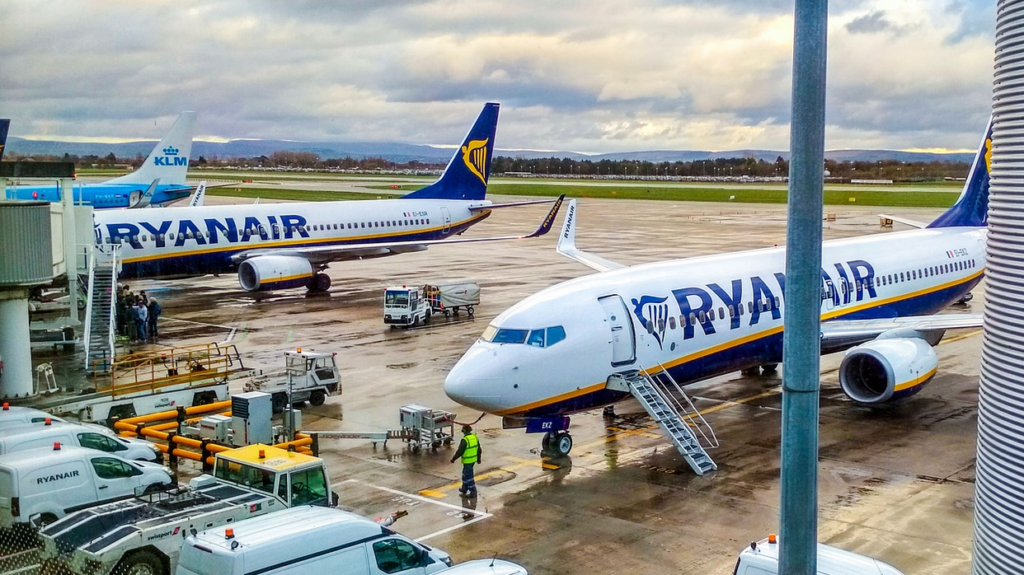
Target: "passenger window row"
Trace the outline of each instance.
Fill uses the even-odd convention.
[[[761,313],[775,309],[781,309],[781,299],[777,297],[747,301],[744,309],[744,304],[722,306],[705,311],[691,312],[687,315],[681,315],[678,319],[678,324],[675,316],[659,320],[656,325],[653,321],[647,323],[647,331],[653,334],[655,330],[664,331],[666,326],[671,330],[688,326],[694,326],[728,318],[741,317],[746,314],[752,314],[756,310]]]
[[[897,283],[941,275],[958,271],[965,271],[976,267],[976,260],[971,259],[950,263],[897,273],[880,275],[875,278],[876,286],[891,285]]]

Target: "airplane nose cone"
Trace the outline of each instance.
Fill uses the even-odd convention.
[[[502,362],[495,348],[477,343],[469,350],[451,370],[445,381],[444,389],[449,398],[463,405],[486,412],[493,413],[502,409],[501,394],[503,379],[500,375]]]

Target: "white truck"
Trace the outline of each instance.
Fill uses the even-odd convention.
[[[817,546],[817,573],[822,575],[840,573],[851,575],[904,575],[901,571],[892,566],[869,557],[820,543]],[[746,548],[741,551],[732,575],[774,575],[779,573],[779,548],[778,539],[775,534],[770,534],[769,537],[758,542],[753,542]]]
[[[312,351],[303,351],[300,347],[295,351],[285,352],[285,371],[267,374],[260,372],[243,385],[245,392],[258,391],[271,394],[272,409],[274,413],[280,413],[287,407],[290,384],[292,404],[307,401],[314,406],[321,406],[328,396],[341,392],[341,379],[336,360],[336,353],[323,353]]]
[[[480,285],[473,281],[454,281],[445,283],[427,284],[420,286],[390,286],[385,290],[384,305],[384,324],[392,326],[415,326],[421,323],[427,323],[433,314],[444,314],[446,318],[458,313],[463,308],[471,318],[475,312],[475,306],[480,303]]]
[[[40,533],[43,544],[41,555],[44,572],[73,573],[80,575],[121,574],[169,575],[175,570],[184,540],[191,534],[294,506],[335,506],[338,498],[332,493],[328,473],[321,459],[264,445],[257,444],[216,454],[213,476],[203,475],[192,480],[187,488],[182,488],[82,510],[50,525]]]

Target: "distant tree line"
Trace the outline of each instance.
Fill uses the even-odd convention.
[[[668,179],[681,178],[736,179],[749,178],[764,179],[788,177],[789,162],[780,156],[772,162],[750,157],[668,162],[655,162],[635,160],[581,160],[554,157],[527,159],[499,155],[492,160],[492,174],[559,177]],[[271,154],[248,158],[224,158],[200,156],[190,162],[191,167],[212,168],[285,169],[371,172],[376,171],[438,171],[444,168],[446,162],[396,162],[382,158],[337,158],[323,159],[314,152],[278,151]],[[824,172],[829,180],[878,179],[899,182],[923,182],[965,178],[970,167],[969,163],[948,161],[908,162],[886,160],[871,162],[825,160]],[[62,156],[40,155],[26,156],[10,152],[7,159],[30,161],[68,161],[83,167],[139,167],[145,160],[145,156],[117,157],[113,152],[104,156],[66,154]]]

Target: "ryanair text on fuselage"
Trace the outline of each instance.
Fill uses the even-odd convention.
[[[267,216],[265,221],[257,217],[233,218],[207,218],[195,221],[188,219],[174,220],[166,220],[156,223],[141,221],[137,224],[127,223],[116,223],[106,224],[108,243],[119,243],[123,240],[128,242],[135,250],[144,248],[139,239],[140,234],[152,234],[157,248],[167,247],[169,241],[176,247],[181,247],[191,240],[196,245],[208,245],[244,243],[256,237],[262,240],[275,240],[311,237],[306,229],[307,221],[305,217],[293,214],[284,214],[277,216]],[[101,238],[97,237],[98,243],[103,243]]]

